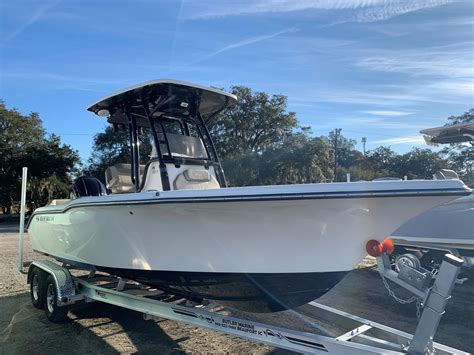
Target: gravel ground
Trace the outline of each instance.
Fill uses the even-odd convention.
[[[15,226],[2,224],[0,226],[0,355],[16,353],[97,353],[133,353],[137,352],[170,353],[288,353],[278,349],[169,320],[144,321],[141,314],[107,305],[95,303],[75,307],[69,314],[69,320],[61,324],[54,324],[47,321],[42,311],[36,309],[31,305],[26,277],[17,271],[16,264],[17,260],[18,240]],[[361,264],[360,269],[351,272],[343,281],[327,294],[317,301],[386,325],[412,333],[416,325],[415,307],[411,305],[401,306],[388,296],[379,276],[373,268],[373,260],[367,259]],[[469,281],[462,285],[457,285],[453,297],[441,322],[435,341],[470,352],[474,351],[474,272]],[[308,326],[299,315],[313,315],[315,310],[309,306],[302,306],[295,312],[283,312],[266,315],[255,315],[231,313],[235,315],[282,326],[308,330]],[[29,250],[29,243],[26,239],[26,259],[39,258]]]

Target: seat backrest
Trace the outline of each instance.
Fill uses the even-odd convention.
[[[131,164],[117,164],[107,168],[105,174],[106,185],[109,190],[113,193],[124,193],[135,192],[135,187],[132,182],[131,175]],[[140,176],[143,177],[145,165],[140,165]]]
[[[221,188],[218,182],[214,176],[210,174],[208,170],[202,169],[187,169],[177,176],[173,184],[175,190],[196,189],[208,189]]]

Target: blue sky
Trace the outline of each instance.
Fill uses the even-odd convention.
[[[289,110],[296,112],[301,123],[312,127],[315,135],[325,134],[339,126],[344,135],[360,141],[362,136],[368,137],[368,149],[387,144],[401,153],[415,146],[424,146],[419,129],[445,124],[448,115],[461,114],[474,106],[474,2],[442,0],[322,0],[318,1],[262,0],[111,1],[52,1],[48,0],[26,1],[19,0],[1,2],[0,63],[0,96],[9,107],[15,107],[24,113],[39,112],[48,131],[61,135],[64,142],[78,149],[83,159],[88,159],[94,134],[105,129],[104,121],[85,110],[89,104],[110,93],[143,81],[164,78],[178,79],[227,89],[233,85],[246,85],[255,90],[288,96]]]

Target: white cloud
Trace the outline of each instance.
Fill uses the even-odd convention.
[[[390,89],[383,87],[363,88],[346,89],[332,88],[318,90],[312,93],[308,92],[304,95],[300,94],[298,97],[294,96],[295,101],[316,102],[323,102],[364,105],[397,106],[419,102],[433,102],[433,100],[439,101],[423,94],[414,94],[410,93],[405,89]]]
[[[367,110],[365,111],[359,111],[362,113],[378,116],[396,117],[403,116],[411,115],[415,112],[402,111],[398,111],[380,110]]]
[[[295,88],[287,87],[283,94],[288,95],[290,103],[302,104],[331,103],[367,106],[372,113],[377,111],[384,112],[398,112],[400,107],[407,108],[404,112],[412,112],[410,108],[423,103],[465,104],[467,100],[472,100],[474,89],[474,83],[468,80],[448,81],[438,81],[434,80],[427,83],[411,83],[403,85],[381,85],[342,87],[326,87],[315,89],[301,84]],[[374,109],[374,107],[380,107],[380,109]]]
[[[24,71],[22,72],[19,71],[15,72],[10,72],[2,73],[2,78],[10,78],[17,81],[36,82],[36,83],[40,82],[42,87],[47,86],[57,89],[66,89],[84,91],[90,91],[103,92],[105,88],[112,86],[113,87],[122,87],[127,84],[131,84],[135,81],[124,79],[126,78],[116,79],[98,78],[96,77],[92,78],[58,74],[59,73],[44,72]]]
[[[9,34],[5,36],[1,42],[4,44],[16,37],[29,27],[33,25],[46,13],[60,2],[60,0],[55,0],[51,2],[41,3],[41,6],[34,11],[17,29],[13,31]]]
[[[456,77],[458,78],[474,76],[473,58],[474,42],[451,45],[450,48],[437,47],[425,48],[418,48],[415,50],[403,50],[383,51],[377,50],[377,54],[365,56],[355,62],[356,66],[369,70],[407,74],[415,77],[420,76]]]
[[[360,129],[381,132],[380,136],[386,135],[382,132],[393,132],[394,129],[400,131],[402,130],[413,133],[426,128],[428,124],[423,124],[416,120],[419,123],[401,122],[395,122],[381,119],[377,119],[354,116],[352,117],[342,117],[337,119],[337,124],[344,129],[348,128],[349,130],[353,129]],[[310,126],[316,130],[330,129],[334,128],[334,123],[331,119],[324,122],[319,122],[316,124],[310,124]],[[377,136],[377,133],[370,133]]]
[[[427,86],[433,93],[439,93],[439,95],[447,95],[463,97],[474,99],[474,80],[470,79],[464,79],[466,80],[451,81],[447,81],[437,82]]]
[[[228,51],[267,40],[277,37],[283,34],[296,32],[298,30],[295,28],[289,28],[280,31],[264,35],[256,36],[252,37],[227,45],[204,56],[197,59],[191,63],[191,65],[196,64],[220,54]]]
[[[223,1],[218,2],[211,0],[206,1],[200,0],[196,1],[190,0],[185,3],[184,17],[191,19],[199,19],[243,15],[250,15],[266,13],[285,13],[308,10],[352,10],[356,12],[339,22],[346,22],[350,21],[361,22],[371,22],[385,20],[396,16],[426,8],[434,7],[446,4],[452,2],[452,0],[343,0],[248,0]]]
[[[420,130],[426,128],[426,125],[420,124],[407,123],[395,122],[377,121],[370,124],[371,128],[395,129],[400,130]]]
[[[402,136],[388,139],[378,140],[371,143],[378,144],[396,145],[401,144],[425,144],[425,142],[422,136],[418,135],[414,136],[410,136]]]
[[[386,20],[391,18],[397,16],[427,8],[435,7],[447,4],[453,2],[452,0],[413,0],[409,1],[403,0],[387,0],[378,5],[369,7],[355,14],[350,20],[352,22],[373,22]]]

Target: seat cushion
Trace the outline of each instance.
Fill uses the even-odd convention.
[[[126,193],[135,191],[135,187],[132,182],[131,175],[131,164],[116,164],[116,165],[108,167],[105,174],[106,178],[106,187],[114,193]],[[144,172],[145,165],[140,165],[140,177],[142,180]]]
[[[182,173],[177,176],[175,180],[173,185],[175,190],[196,189],[209,189],[220,188],[219,184],[215,177],[209,174],[208,170],[200,169],[187,169]]]

